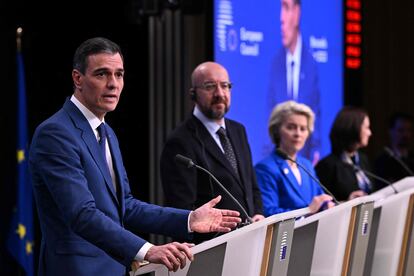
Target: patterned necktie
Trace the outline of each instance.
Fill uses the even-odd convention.
[[[98,126],[97,130],[99,134],[99,142],[100,148],[104,158],[104,159],[107,164],[106,153],[106,143],[107,135],[106,128],[104,123],[102,123]]]
[[[226,133],[226,130],[222,127],[221,126],[217,132],[218,136],[219,134],[220,141],[224,151],[224,153],[227,159],[230,163],[237,175],[238,175],[238,168],[236,159],[234,151],[230,141]]]

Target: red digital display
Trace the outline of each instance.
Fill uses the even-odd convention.
[[[346,58],[345,64],[346,68],[351,69],[359,69],[361,66],[361,52],[362,35],[361,37],[362,30],[362,26],[361,22],[362,18],[361,11],[361,0],[346,0],[345,5],[345,60]]]

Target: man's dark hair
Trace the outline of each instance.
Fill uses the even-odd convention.
[[[113,42],[108,39],[101,37],[95,37],[85,41],[79,46],[75,52],[73,59],[73,68],[84,74],[86,69],[88,65],[88,57],[95,54],[104,53],[114,54],[119,53],[123,61],[123,56],[120,48],[117,44]]]
[[[410,115],[406,113],[402,112],[395,112],[391,115],[389,123],[389,127],[390,129],[394,128],[397,122],[397,121],[401,120],[409,122],[412,124],[413,124],[413,117]]]
[[[294,4],[299,5],[300,7],[301,3],[301,0],[293,0]]]
[[[330,138],[332,150],[333,153],[338,155],[345,151],[351,151],[355,150],[355,146],[360,140],[361,127],[364,120],[369,115],[366,111],[360,108],[348,106],[341,109],[341,110],[337,115],[332,126],[330,133]]]

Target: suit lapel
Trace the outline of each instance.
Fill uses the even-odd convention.
[[[190,124],[190,128],[192,128],[195,136],[197,132],[197,134],[205,146],[206,151],[218,162],[236,179],[239,184],[240,182],[239,178],[236,174],[230,163],[226,158],[224,154],[219,147],[208,131],[200,121],[193,115],[192,120],[194,124]]]
[[[308,204],[304,197],[303,196],[301,190],[300,192],[300,187],[298,182],[291,169],[287,162],[275,154],[275,161],[277,164],[277,168],[279,168],[281,175],[289,181],[285,182],[288,183],[293,191],[295,191],[298,197],[302,199],[305,203],[306,205]],[[302,179],[302,183],[306,183],[303,181],[306,179]],[[303,174],[300,175],[303,176]]]
[[[115,176],[117,178],[119,199],[120,200],[120,204],[122,207],[122,214],[124,214],[125,205],[123,201],[124,197],[124,192],[123,185],[124,185],[122,176],[124,172],[123,171],[122,159],[121,156],[122,156],[118,145],[115,141],[116,139],[114,135],[115,135],[110,127],[108,126],[109,131],[108,132],[108,140],[111,152],[113,163],[114,164]]]
[[[81,138],[85,143],[89,151],[96,163],[99,169],[105,180],[105,184],[107,188],[110,192],[115,202],[118,203],[118,202],[108,167],[100,150],[98,143],[91,127],[86,119],[83,115],[71,101],[67,100],[65,104],[65,108],[68,112],[68,114],[72,117],[74,124],[77,128],[81,130]]]

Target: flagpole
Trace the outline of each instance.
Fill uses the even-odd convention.
[[[23,33],[23,29],[20,27],[19,26],[16,30],[16,40],[17,50],[20,54],[21,50],[21,42]]]
[[[35,275],[34,266],[34,235],[33,212],[33,195],[30,177],[28,167],[28,140],[27,117],[25,74],[22,47],[22,39],[23,29],[20,27],[16,29],[16,46],[17,96],[17,126],[16,161],[17,169],[16,178],[17,188],[16,205],[11,222],[9,235],[7,241],[7,247],[10,254],[15,260],[19,266],[18,271],[18,275],[22,275],[31,276]]]
[[[21,27],[18,27],[16,30],[16,47],[17,51],[20,55],[21,52],[21,49],[23,30]],[[18,269],[17,274],[18,272],[18,276],[24,276],[22,275],[26,273],[24,273],[22,267],[19,266]]]

